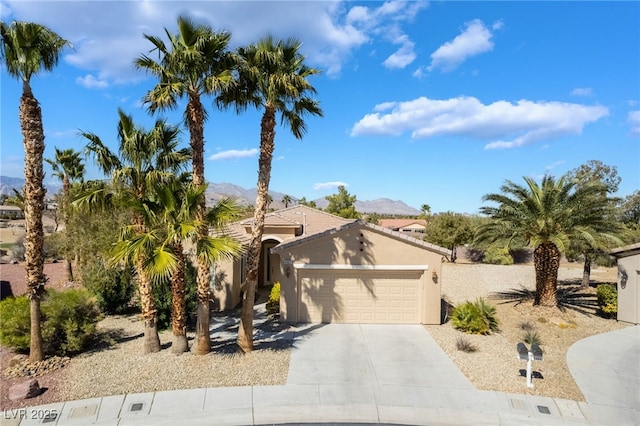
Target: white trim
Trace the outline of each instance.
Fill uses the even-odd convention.
[[[293,266],[296,269],[323,270],[388,270],[392,271],[396,270],[400,271],[413,270],[429,270],[429,265],[360,265],[338,264],[318,264],[294,263]]]

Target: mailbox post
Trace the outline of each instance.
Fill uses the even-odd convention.
[[[532,388],[534,387],[532,380],[532,361],[543,361],[543,353],[541,348],[536,343],[532,344],[530,349],[523,343],[521,342],[517,344],[517,351],[519,359],[527,361],[526,371],[526,375],[527,387]]]

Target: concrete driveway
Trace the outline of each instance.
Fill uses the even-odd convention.
[[[308,333],[301,331],[297,333],[292,353],[287,384],[347,384],[392,385],[432,387],[444,389],[474,389],[474,387],[424,328],[418,325],[325,324],[310,326]]]
[[[567,354],[567,362],[570,371],[589,404],[595,418],[603,424],[607,424],[614,418],[620,420],[615,424],[640,424],[640,326],[636,325],[606,333],[589,337],[579,341],[572,345]]]

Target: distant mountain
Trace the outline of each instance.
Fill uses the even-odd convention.
[[[13,188],[20,192],[24,185],[24,179],[22,178],[9,177],[5,176],[0,176],[0,195],[14,196]],[[62,185],[45,185],[46,195],[47,198],[52,197],[58,193],[61,189]]]
[[[355,204],[356,210],[360,213],[372,213],[394,215],[400,215],[413,216],[421,214],[421,211],[410,206],[400,200],[393,200],[386,198],[374,199],[376,200],[363,201],[357,200]],[[315,200],[314,200],[317,206],[324,209],[328,206],[328,201],[324,198],[320,198]]]
[[[231,197],[236,198],[241,205],[255,205],[257,194],[257,188],[247,189],[231,183],[214,183],[210,182],[206,191],[207,204],[211,204],[225,197]],[[270,205],[271,208],[278,209],[286,207],[281,201],[285,194],[273,191],[269,191],[273,201]],[[291,198],[294,205],[297,200],[297,198],[289,195]]]
[[[209,183],[206,194],[207,204],[211,205],[224,197],[235,197],[241,205],[254,205],[257,195],[257,188],[247,189],[237,185],[229,183]],[[386,198],[375,199],[377,200],[363,201],[356,201],[356,210],[361,213],[373,213],[395,215],[409,215],[407,216],[419,215],[421,212],[399,200],[393,200]],[[20,192],[24,184],[24,179],[4,176],[0,176],[0,194],[13,195],[12,187]],[[273,200],[269,207],[276,209],[284,208],[285,206],[282,200],[285,194],[273,191],[269,192]],[[60,191],[62,185],[44,185],[47,192],[47,197],[52,197]],[[324,197],[314,200],[318,208],[326,208],[328,202]],[[290,195],[293,206],[298,201],[297,197]]]

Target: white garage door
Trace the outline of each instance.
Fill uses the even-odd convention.
[[[422,304],[422,295],[420,281],[423,271],[304,271],[300,279],[299,317],[301,322],[324,323],[334,322],[339,323],[376,323],[419,324]]]

